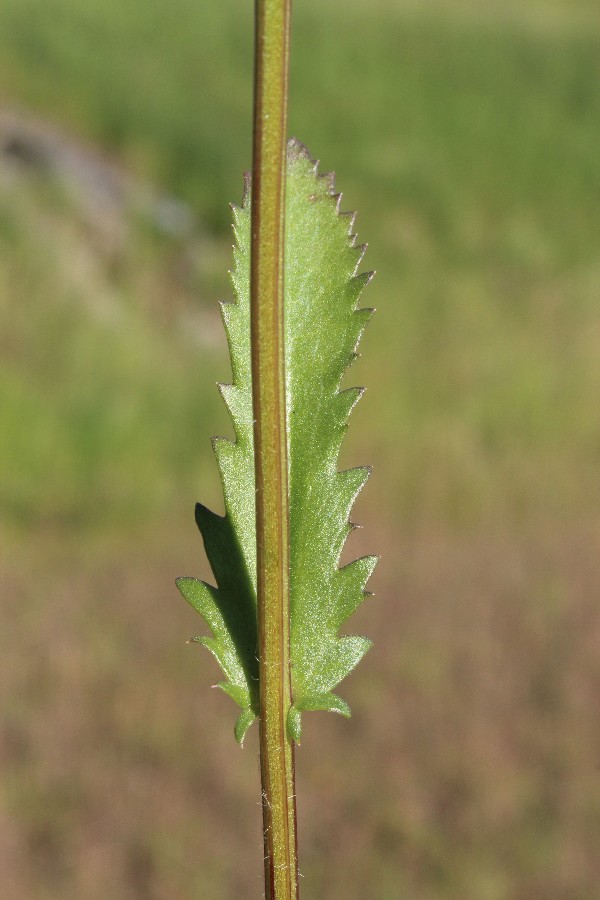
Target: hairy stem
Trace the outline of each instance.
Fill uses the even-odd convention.
[[[251,269],[251,335],[255,456],[256,468],[257,574],[260,698],[260,747],[263,811],[266,900],[295,900],[298,896],[294,762],[293,745],[287,734],[286,723],[291,701],[289,658],[289,531],[287,442],[285,388],[283,313],[283,263],[290,0],[256,0],[256,18]]]

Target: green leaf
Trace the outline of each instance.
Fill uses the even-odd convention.
[[[362,388],[340,389],[341,377],[356,357],[356,347],[373,310],[357,308],[359,298],[372,273],[356,274],[366,248],[354,245],[354,214],[339,212],[340,195],[335,193],[332,175],[318,176],[316,164],[302,143],[289,141],[286,198],[285,287],[285,351],[289,457],[291,583],[291,653],[293,706],[288,719],[289,734],[298,741],[301,733],[301,711],[321,709],[351,715],[348,705],[330,691],[354,668],[371,644],[365,637],[339,636],[339,629],[366,596],[365,586],[378,558],[369,555],[340,568],[339,557],[351,526],[349,520],[350,509],[371,471],[364,467],[337,472],[337,461],[349,415],[362,394]],[[221,305],[232,360],[233,384],[219,386],[235,425],[235,443],[219,438],[214,441],[227,511],[223,519],[198,504],[196,517],[217,584],[217,589],[191,579],[179,579],[180,591],[206,620],[215,637],[200,639],[214,654],[228,678],[221,686],[243,708],[235,733],[239,741],[258,713],[256,606],[256,552],[250,346],[250,198],[247,178],[243,206],[234,210],[235,245],[233,279],[237,302]]]

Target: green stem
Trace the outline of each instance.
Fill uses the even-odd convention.
[[[295,789],[293,744],[288,737],[286,725],[291,702],[289,655],[289,538],[288,475],[283,318],[283,267],[290,0],[256,0],[256,24],[252,209],[251,288],[251,327],[254,433],[256,472],[257,575],[260,699],[260,747],[263,811],[266,900],[295,900],[298,896]]]

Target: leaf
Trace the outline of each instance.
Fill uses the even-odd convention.
[[[348,705],[330,691],[354,668],[371,644],[366,638],[338,635],[339,628],[361,603],[377,557],[363,557],[339,569],[340,554],[350,529],[349,512],[371,471],[364,467],[337,472],[337,460],[350,413],[362,394],[363,388],[340,389],[341,377],[356,357],[356,347],[373,310],[357,308],[358,299],[372,273],[356,274],[366,248],[355,245],[353,214],[339,212],[340,195],[334,192],[333,175],[317,175],[317,165],[303,145],[293,139],[289,143],[286,193],[285,332],[286,393],[289,447],[291,606],[290,632],[293,704],[287,726],[295,741],[301,737],[301,711],[320,709],[351,715]],[[177,581],[183,596],[200,612],[213,632],[213,638],[200,639],[218,660],[228,680],[219,685],[243,708],[235,732],[239,741],[258,713],[255,514],[250,344],[250,182],[247,177],[242,208],[234,207],[235,248],[232,278],[237,302],[221,305],[231,357],[233,384],[219,387],[233,419],[236,442],[214,439],[227,513],[221,518],[198,504],[196,518],[217,583],[217,589],[188,578]]]

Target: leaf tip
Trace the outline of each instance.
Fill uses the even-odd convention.
[[[289,161],[294,161],[299,159],[303,159],[309,162],[316,171],[319,161],[314,158],[304,143],[294,137],[288,138],[287,147],[287,157]]]

